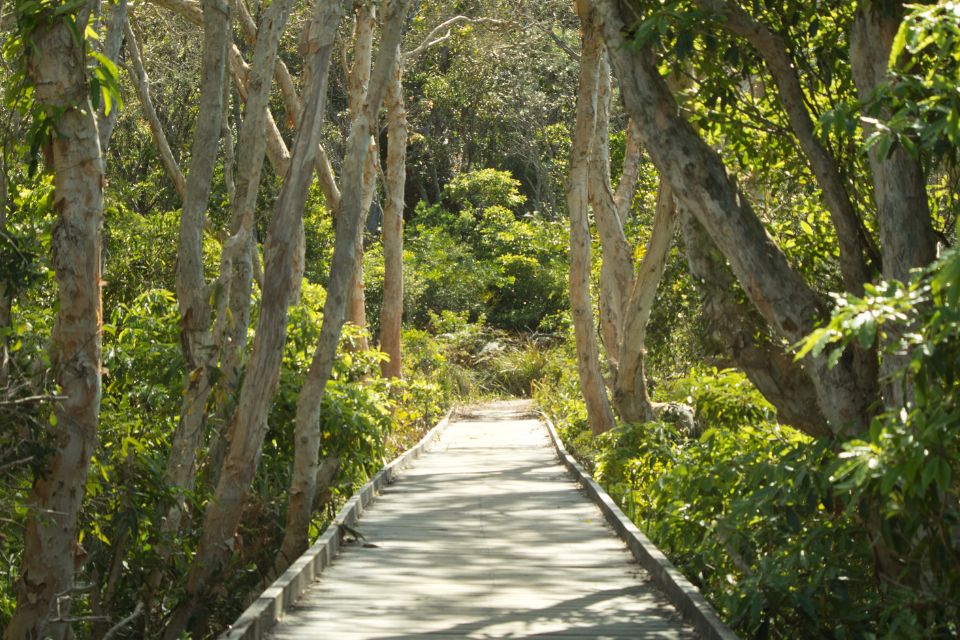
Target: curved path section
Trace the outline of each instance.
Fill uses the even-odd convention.
[[[531,414],[527,402],[494,403],[462,414],[443,433],[441,441],[384,491],[358,521],[353,541],[348,538],[337,557],[273,630],[275,640],[319,639],[516,638],[524,637],[629,639],[684,639],[696,637],[607,524],[599,510],[580,491],[558,460],[545,426]]]

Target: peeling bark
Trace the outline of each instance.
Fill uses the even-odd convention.
[[[202,601],[212,576],[223,569],[232,555],[233,541],[259,460],[267,427],[267,417],[278,383],[284,343],[286,338],[288,308],[298,291],[303,269],[302,216],[315,162],[325,99],[329,62],[340,13],[339,0],[318,1],[307,45],[307,104],[295,142],[290,165],[275,205],[265,246],[265,285],[254,345],[241,390],[237,409],[233,416],[228,433],[229,447],[215,492],[204,513],[203,528],[196,555],[188,574],[185,596],[173,612],[164,637],[173,640],[188,626]]]
[[[67,16],[41,21],[29,36],[33,44],[27,64],[36,104],[56,119],[56,134],[51,136],[48,170],[54,173],[54,206],[56,220],[52,234],[53,263],[58,287],[58,310],[52,337],[52,363],[63,400],[55,407],[56,424],[51,426],[56,446],[45,472],[36,479],[31,491],[20,577],[16,585],[18,607],[4,633],[4,639],[47,638],[58,640],[74,637],[68,621],[75,587],[74,572],[83,561],[78,551],[78,514],[82,503],[90,459],[96,448],[101,391],[101,346],[102,342],[101,263],[104,171],[96,119],[89,98],[84,50],[68,25]]]
[[[569,165],[569,182],[567,190],[567,203],[570,220],[570,302],[575,335],[578,368],[581,390],[587,407],[588,419],[594,435],[613,429],[615,422],[600,370],[598,348],[594,331],[594,322],[590,291],[590,229],[588,215],[591,144],[595,136],[599,79],[603,46],[595,15],[588,0],[578,0],[577,9],[581,22],[582,52],[576,114]]]

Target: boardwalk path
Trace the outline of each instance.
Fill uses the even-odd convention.
[[[529,404],[501,403],[484,407],[448,426],[440,443],[384,491],[358,523],[367,540],[345,546],[342,553],[273,631],[275,640],[335,639],[492,638],[548,637],[553,638],[691,638],[695,637],[602,519],[599,510],[581,494],[558,461],[544,425],[524,413]]]

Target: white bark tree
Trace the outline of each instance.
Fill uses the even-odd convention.
[[[613,429],[615,423],[601,372],[590,289],[590,250],[591,240],[588,214],[590,163],[597,118],[598,87],[603,51],[603,41],[596,22],[596,14],[588,0],[578,0],[577,9],[582,25],[581,63],[575,125],[572,141],[567,192],[567,204],[570,221],[570,280],[569,289],[581,390],[586,403],[590,425],[594,435]]]
[[[388,0],[383,11],[380,48],[362,105],[353,119],[344,162],[340,206],[336,214],[335,243],[324,308],[320,339],[298,399],[296,416],[294,465],[289,496],[284,540],[275,562],[277,571],[286,566],[307,548],[309,525],[316,493],[321,440],[320,414],[323,395],[333,367],[341,332],[352,295],[356,266],[356,253],[365,214],[365,173],[371,148],[370,140],[376,129],[378,114],[394,70],[402,35],[403,21],[411,0]]]
[[[172,614],[164,638],[176,639],[194,620],[212,577],[222,570],[231,557],[234,538],[258,463],[267,426],[267,414],[272,403],[279,379],[289,305],[298,293],[303,270],[302,215],[316,160],[323,114],[330,57],[340,16],[339,0],[320,0],[316,6],[307,41],[307,86],[301,119],[288,170],[274,208],[265,245],[264,289],[254,345],[241,389],[237,408],[231,420],[227,436],[229,446],[214,494],[204,513],[202,532],[195,557],[188,574],[185,595]]]

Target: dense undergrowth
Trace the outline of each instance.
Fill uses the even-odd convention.
[[[739,371],[698,368],[657,388],[658,399],[693,404],[702,434],[694,439],[672,423],[624,424],[596,439],[591,435],[575,377],[575,363],[557,364],[535,386],[535,399],[556,422],[561,438],[642,529],[700,587],[734,629],[748,638],[954,638],[960,636],[960,555],[960,451],[954,429],[960,416],[957,399],[960,346],[960,253],[953,252],[908,287],[897,283],[869,289],[865,298],[840,298],[833,319],[810,337],[803,348],[824,349],[854,341],[894,340],[889,349],[909,353],[908,366],[898,373],[915,388],[917,405],[896,415],[877,415],[869,433],[855,440],[813,439],[776,422],[774,410]]]
[[[370,331],[346,325],[334,371],[323,398],[321,458],[339,460],[339,473],[318,500],[311,534],[319,535],[345,500],[387,462],[417,442],[453,404],[498,396],[528,396],[546,361],[541,348],[554,343],[563,302],[561,230],[554,224],[527,220],[517,208],[524,200],[509,174],[487,170],[463,175],[448,188],[450,212],[437,204],[425,218],[437,218],[437,226],[416,225],[407,230],[412,262],[425,264],[454,244],[461,249],[432,271],[415,266],[407,271],[408,324],[403,332],[403,378],[388,381],[379,375],[383,352],[361,348],[361,338],[375,336],[382,279],[377,248],[367,252]],[[74,600],[73,613],[86,620],[75,626],[82,637],[102,637],[114,612],[133,611],[144,598],[154,598],[149,612],[119,637],[153,637],[162,631],[164,617],[181,596],[182,582],[197,546],[205,506],[212,494],[235,388],[216,388],[205,417],[206,439],[198,461],[196,488],[184,495],[187,519],[168,562],[158,556],[157,530],[168,509],[179,497],[163,479],[185,385],[180,316],[174,281],[178,212],[143,216],[125,207],[119,196],[107,210],[103,356],[104,383],[98,436],[81,515],[78,551],[89,588]],[[54,315],[49,313],[54,285],[48,260],[52,192],[49,178],[37,177],[16,192],[17,210],[3,248],[16,283],[13,323],[6,332],[11,354],[9,383],[0,391],[0,420],[12,427],[0,433],[0,629],[12,616],[32,477],[43,470],[51,453],[54,391],[46,349]],[[273,558],[283,536],[294,446],[293,429],[297,400],[319,337],[325,295],[323,262],[329,259],[333,230],[321,199],[314,198],[307,216],[307,252],[311,264],[289,316],[283,362],[255,480],[234,545],[234,560],[212,589],[207,626],[211,634],[229,624],[272,577]],[[483,267],[477,278],[455,278],[456,261],[468,253]],[[212,276],[219,257],[220,241],[211,234],[205,238],[205,265]],[[549,254],[555,277],[540,279],[535,264]],[[161,592],[146,593],[143,587],[158,570],[165,585]],[[447,224],[457,219],[489,221],[485,226]],[[512,294],[530,297],[526,306],[509,299]],[[255,295],[251,326],[256,326],[259,301]],[[547,241],[529,243],[538,233]]]

